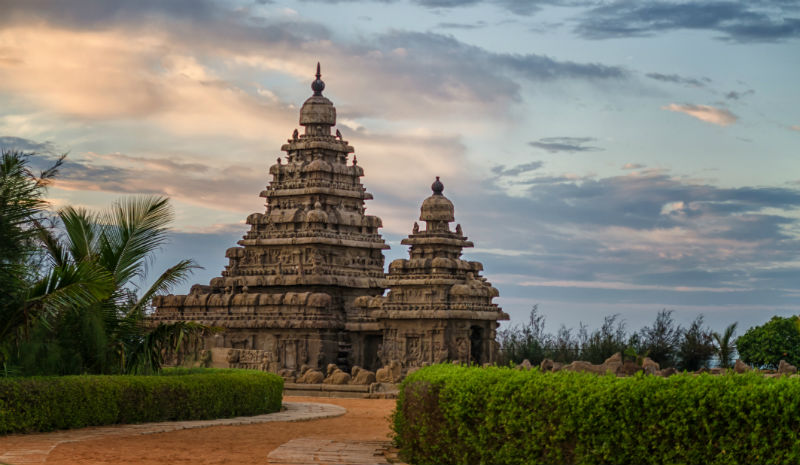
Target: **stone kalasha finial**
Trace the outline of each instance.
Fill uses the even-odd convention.
[[[443,184],[441,183],[440,178],[441,177],[437,176],[435,181],[431,186],[432,192],[433,190],[434,195],[442,195],[444,188]]]
[[[325,83],[321,79],[320,63],[318,61],[317,65],[316,80],[312,82],[311,87],[314,92],[314,96],[322,96],[322,92],[325,88]]]

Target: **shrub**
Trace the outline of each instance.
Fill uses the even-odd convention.
[[[766,378],[757,374],[715,376],[682,374],[667,378],[639,375],[627,378],[566,372],[548,373],[497,368],[473,368],[449,365],[439,365],[420,370],[408,376],[402,384],[393,423],[395,438],[404,459],[415,464],[633,464],[696,463],[723,464],[760,463],[798,463],[800,459],[800,442],[797,437],[800,426],[800,380],[788,378]]]
[[[749,364],[763,367],[776,368],[782,359],[796,366],[800,364],[800,331],[798,327],[800,319],[796,316],[786,318],[775,316],[763,325],[750,328],[736,340],[736,346],[742,360]]]
[[[281,405],[283,380],[276,375],[262,372],[238,370],[207,370],[199,373],[193,370],[188,374],[168,371],[169,376],[79,376],[12,378],[0,379],[0,434],[51,430],[122,423],[208,419],[260,414],[278,411]]]

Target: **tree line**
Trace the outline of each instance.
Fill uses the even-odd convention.
[[[628,331],[625,323],[618,314],[606,316],[600,328],[590,331],[587,326],[581,323],[577,330],[562,325],[554,334],[545,332],[545,319],[538,309],[538,304],[533,306],[527,322],[498,331],[502,362],[516,364],[526,359],[535,365],[546,359],[564,363],[580,360],[598,364],[617,352],[634,361],[649,357],[660,364],[661,368],[674,367],[680,370],[695,371],[709,366],[730,367],[737,358],[758,368],[775,369],[782,359],[794,365],[800,364],[800,317],[774,317],[763,325],[748,329],[743,335],[736,337],[737,323],[732,323],[721,332],[714,331],[705,324],[702,315],[698,315],[688,326],[677,325],[673,317],[673,311],[665,309],[658,312],[652,324],[635,331]]]

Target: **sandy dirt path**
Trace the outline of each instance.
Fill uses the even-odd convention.
[[[284,397],[285,402],[315,402],[335,404],[347,408],[347,413],[341,417],[299,422],[280,422],[235,426],[220,426],[162,433],[95,439],[58,445],[49,455],[46,464],[106,464],[110,465],[135,464],[266,464],[268,454],[277,447],[293,439],[312,438],[341,440],[384,441],[389,438],[390,431],[388,418],[395,407],[395,400],[371,399],[341,399],[298,397]]]

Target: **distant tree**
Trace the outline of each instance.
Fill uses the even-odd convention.
[[[637,353],[645,353],[652,359],[661,365],[662,368],[667,367],[672,367],[676,365],[678,348],[680,343],[682,332],[681,328],[675,325],[672,315],[673,311],[664,309],[659,312],[652,326],[642,328],[639,333],[638,343],[641,345],[635,348]]]
[[[580,351],[580,342],[573,334],[571,329],[562,324],[555,336],[549,338],[546,353],[547,357],[557,362],[564,363],[569,363],[575,360],[579,359]]]
[[[695,371],[707,365],[709,360],[713,357],[716,348],[713,343],[713,336],[711,330],[703,326],[703,316],[699,314],[688,328],[682,331],[677,353],[678,364],[678,368],[682,370]]]
[[[727,327],[722,335],[716,332],[712,333],[716,347],[716,354],[719,360],[720,367],[727,368],[732,367],[736,350],[735,340],[733,339],[738,323],[735,322]]]
[[[498,336],[503,363],[512,363],[517,364],[526,359],[533,364],[539,364],[545,357],[545,352],[547,344],[547,338],[544,332],[545,320],[544,316],[539,313],[538,304],[532,307],[527,324],[511,326],[507,329],[498,331]]]
[[[625,353],[628,347],[626,330],[624,321],[621,320],[619,313],[614,315],[606,316],[600,329],[594,331],[590,334],[584,336],[581,344],[580,359],[597,364],[603,363],[608,358],[618,352]]]
[[[800,329],[798,329],[799,317],[795,316],[789,317],[775,316],[763,325],[750,328],[736,340],[736,348],[742,360],[749,364],[761,367],[776,368],[782,359],[796,366],[800,363]]]

